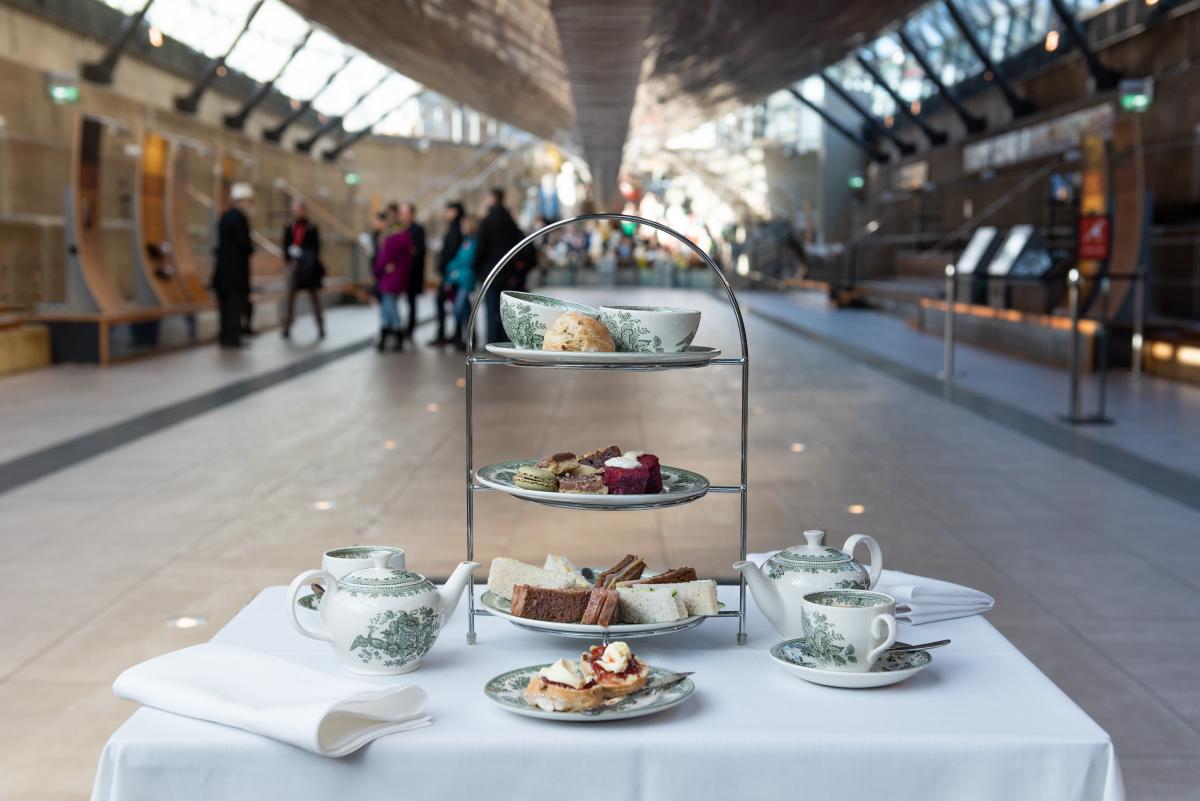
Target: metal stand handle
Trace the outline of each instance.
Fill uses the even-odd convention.
[[[955,312],[956,290],[956,268],[954,264],[948,264],[945,268],[945,289],[946,307],[944,319],[944,360],[943,369],[940,376],[946,384],[952,382],[954,377],[955,347]]]

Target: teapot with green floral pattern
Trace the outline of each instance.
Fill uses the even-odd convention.
[[[731,566],[745,577],[756,604],[784,639],[790,639],[804,636],[801,620],[803,597],[812,592],[834,589],[872,589],[878,581],[882,568],[882,554],[878,543],[867,534],[856,534],[848,538],[841,550],[823,544],[825,532],[821,530],[808,530],[804,532],[806,543],[781,550],[769,558],[760,569],[753,561],[738,561]],[[853,552],[859,544],[867,546],[871,561],[867,569],[853,558]]]

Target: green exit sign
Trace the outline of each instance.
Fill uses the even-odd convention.
[[[345,183],[349,185],[357,185],[361,183],[361,176],[355,172],[350,172],[345,174],[344,179]]]
[[[1118,88],[1119,94],[1119,105],[1123,111],[1134,113],[1143,113],[1152,105],[1154,94],[1154,83],[1153,78],[1121,80]]]
[[[59,105],[77,103],[80,98],[80,92],[76,76],[66,73],[47,72],[45,78],[45,84],[47,93],[52,102]]]
[[[848,183],[849,188],[855,190],[862,189],[865,185],[865,179],[862,175],[854,174],[849,176]]]

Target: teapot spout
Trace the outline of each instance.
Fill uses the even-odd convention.
[[[447,617],[454,611],[458,604],[464,589],[468,585],[474,570],[479,567],[479,563],[463,561],[457,566],[442,587],[437,590],[442,603],[443,612]]]
[[[764,575],[763,570],[752,561],[739,561],[732,565],[733,569],[739,571],[746,580],[756,604],[767,619],[778,629],[782,628],[784,615],[783,602],[779,589]]]

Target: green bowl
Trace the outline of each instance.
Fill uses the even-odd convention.
[[[515,291],[505,291],[501,293],[500,306],[501,323],[511,342],[518,348],[532,350],[542,350],[544,337],[550,325],[565,312],[572,311],[580,313],[597,320],[601,312],[588,306],[547,296]]]

